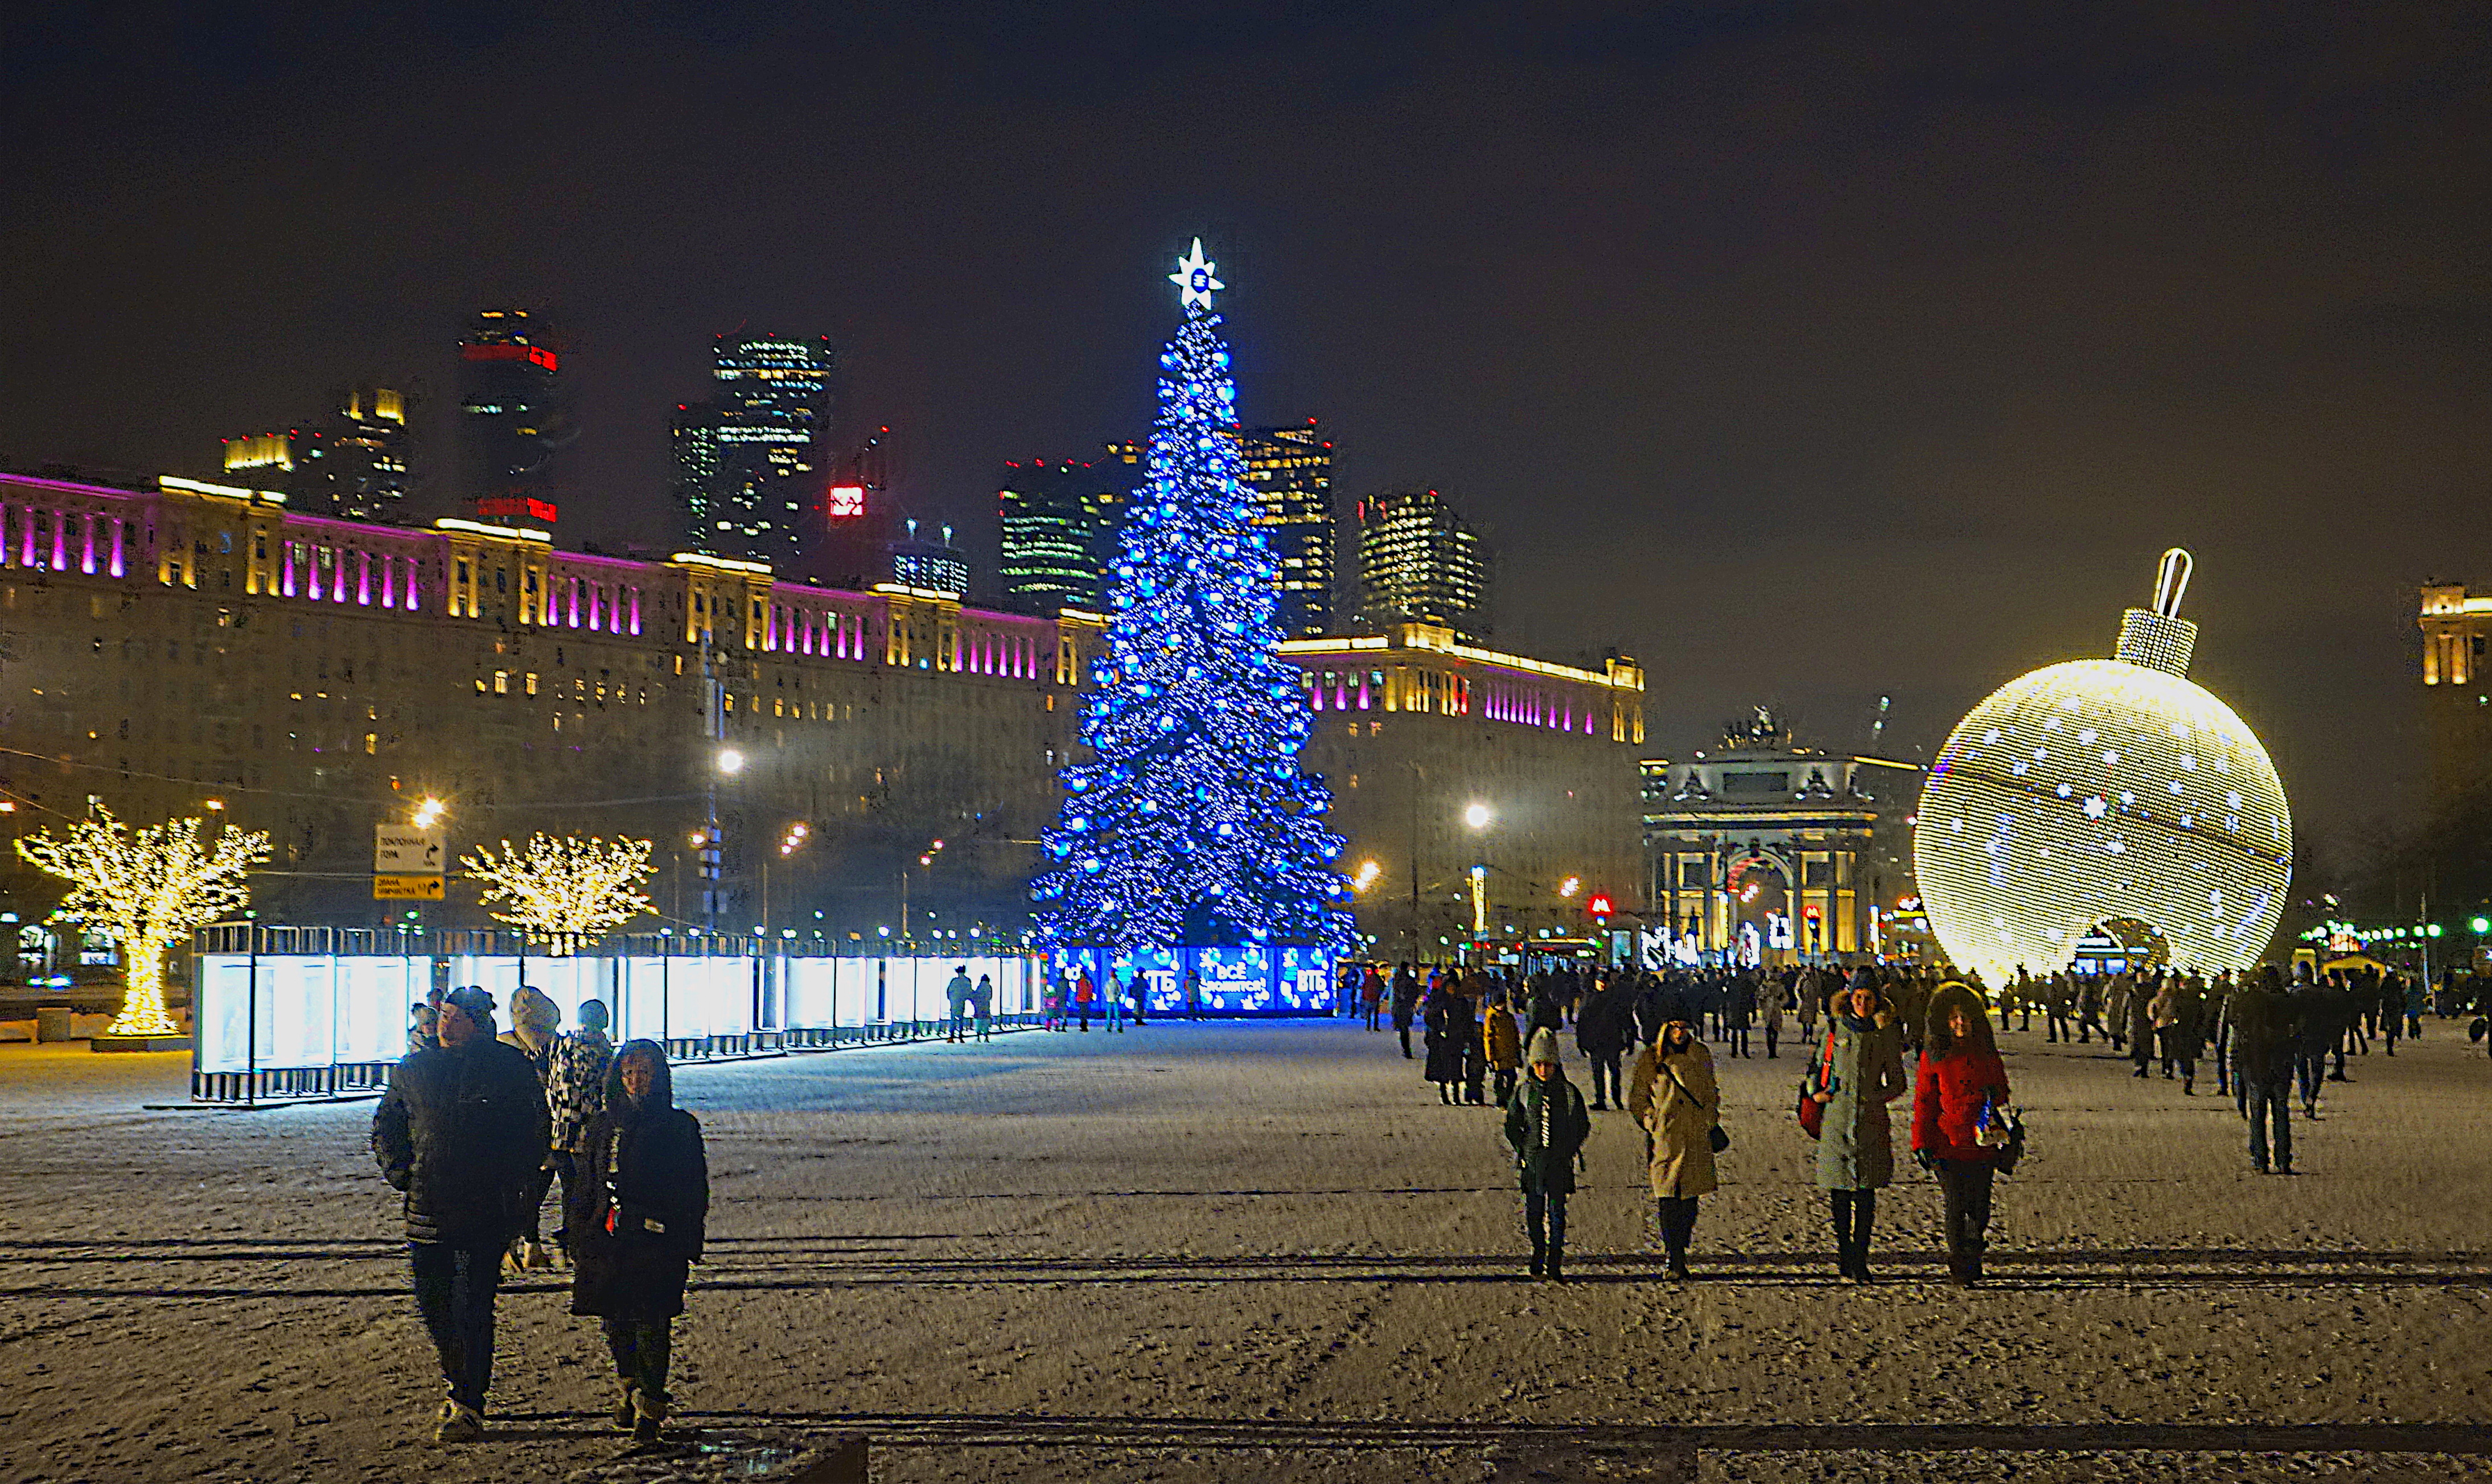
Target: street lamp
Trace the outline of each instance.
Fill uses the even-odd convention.
[[[736,748],[727,747],[719,750],[715,756],[715,764],[720,773],[731,777],[740,773],[746,762],[744,755]]]
[[[428,828],[439,820],[446,811],[445,803],[436,797],[428,796],[420,802],[412,817],[413,826],[420,829]],[[212,803],[211,807],[222,808],[222,804]]]
[[[1464,813],[1464,822],[1472,830],[1483,830],[1491,823],[1494,817],[1493,812],[1485,803],[1473,802],[1467,807]]]

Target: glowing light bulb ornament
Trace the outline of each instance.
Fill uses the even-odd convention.
[[[1224,287],[1197,238],[1171,277],[1186,318],[1161,357],[1160,410],[1150,442],[1147,495],[1134,501],[1121,534],[1105,655],[1084,706],[1081,736],[1092,757],[1065,769],[1066,805],[1044,842],[1050,868],[1033,882],[1041,942],[1054,947],[1172,955],[1215,948],[1286,944],[1347,949],[1351,938],[1347,884],[1333,867],[1344,842],[1323,825],[1329,791],[1296,765],[1310,725],[1292,668],[1278,655],[1275,556],[1249,524],[1231,371],[1211,296]]]
[[[1915,873],[1934,935],[1955,965],[1977,969],[1995,989],[2020,966],[2038,974],[2070,966],[2082,938],[2098,935],[2137,950],[2137,961],[2208,972],[2254,965],[2279,921],[2291,875],[2292,828],[2286,794],[2264,746],[2226,703],[2186,678],[2198,630],[2177,615],[2193,565],[2184,549],[2164,553],[2152,607],[2125,610],[2114,659],[2071,661],[2028,672],[1982,700],[1952,730],[1931,769],[1913,831]]]

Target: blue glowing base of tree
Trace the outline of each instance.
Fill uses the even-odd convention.
[[[1276,560],[1251,523],[1229,364],[1216,314],[1190,305],[1185,323],[1165,351],[1147,481],[1127,517],[1112,590],[1108,651],[1085,707],[1081,733],[1093,757],[1065,769],[1066,804],[1044,842],[1051,865],[1033,883],[1041,943],[1130,954],[1297,944],[1345,951],[1352,942],[1347,885],[1334,867],[1344,843],[1323,824],[1329,790],[1297,766],[1309,726],[1295,668],[1278,656],[1274,612]]]
[[[1058,949],[1050,952],[1048,973],[1068,988],[1076,975],[1086,970],[1104,995],[1111,978],[1121,988],[1139,973],[1150,1016],[1197,1014],[1222,1017],[1332,1015],[1340,1012],[1335,958],[1326,948],[1304,945],[1263,946],[1259,945],[1149,948],[1125,953],[1095,947]],[[1186,985],[1194,979],[1191,1003]]]

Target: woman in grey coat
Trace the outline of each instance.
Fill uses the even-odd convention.
[[[1824,1105],[1817,1167],[1818,1186],[1827,1192],[1842,1276],[1863,1284],[1872,1280],[1866,1260],[1874,1222],[1876,1191],[1890,1184],[1893,1172],[1892,1140],[1887,1104],[1911,1087],[1901,1060],[1901,1032],[1873,970],[1863,967],[1829,999],[1830,1053],[1823,1046],[1811,1049],[1819,1063],[1810,1073],[1814,1079],[1824,1073],[1812,1095]]]

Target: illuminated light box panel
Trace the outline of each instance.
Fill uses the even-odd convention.
[[[1297,945],[1151,948],[1128,955],[1098,948],[1060,949],[1050,955],[1047,972],[1067,986],[1066,1008],[1074,1006],[1069,986],[1085,968],[1104,996],[1110,973],[1120,986],[1137,971],[1145,981],[1147,1004],[1151,1014],[1182,1014],[1185,1008],[1184,980],[1189,969],[1201,976],[1200,1004],[1201,1013],[1229,1017],[1325,1016],[1334,1012],[1333,959],[1323,948]]]

